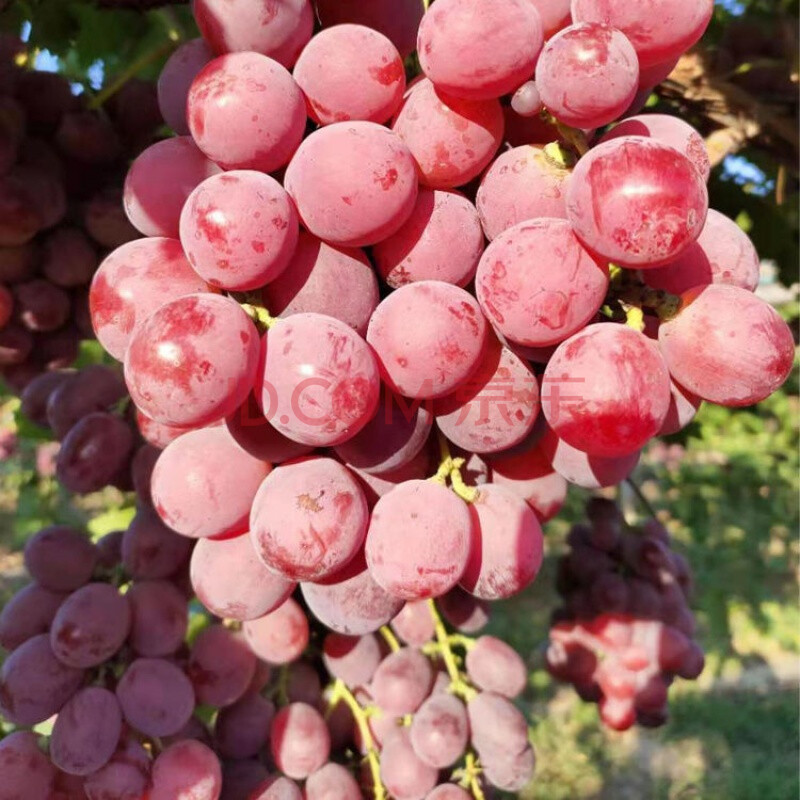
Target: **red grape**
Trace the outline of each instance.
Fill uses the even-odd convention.
[[[131,610],[131,624],[128,643],[137,655],[148,657],[163,657],[171,655],[177,651],[183,642],[187,630],[188,618],[186,599],[179,589],[170,582],[162,580],[135,581],[126,594]]]
[[[277,767],[288,776],[295,779],[302,779],[307,777],[326,763],[330,749],[330,736],[324,720],[317,710],[304,703],[292,703],[279,711],[273,720],[270,735],[270,748]]]
[[[37,584],[53,592],[66,592],[75,590],[88,582],[97,562],[97,550],[86,536],[67,526],[50,526],[39,531],[27,541],[24,550],[24,560],[26,569]]]
[[[254,676],[256,665],[256,657],[248,646],[243,635],[230,631],[221,625],[211,625],[203,630],[193,642],[187,669],[187,673],[193,684],[197,701],[202,704],[218,707],[231,706],[245,694]]]
[[[162,752],[155,761],[152,772],[152,788],[149,794],[150,800],[219,800],[222,788],[222,772],[220,763],[213,751],[199,742],[188,740],[173,744]]]
[[[257,656],[271,664],[286,664],[300,657],[309,642],[309,625],[303,610],[295,600],[289,597],[283,604],[273,611],[257,619],[246,621],[243,626],[244,635],[250,647]]]
[[[196,38],[183,43],[169,57],[160,74],[157,86],[159,108],[166,124],[180,136],[189,135],[189,127],[186,115],[187,99],[192,82],[196,76],[214,56],[204,38]]]

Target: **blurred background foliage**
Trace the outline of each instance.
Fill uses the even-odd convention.
[[[600,727],[595,706],[580,703],[572,690],[553,683],[542,667],[549,615],[559,602],[554,589],[554,568],[570,525],[581,519],[585,493],[573,490],[563,513],[547,527],[547,560],[537,583],[521,597],[498,606],[491,627],[517,647],[530,664],[530,685],[524,701],[532,716],[539,763],[536,780],[522,796],[527,800],[563,800],[580,798],[692,800],[783,800],[798,796],[798,680],[800,676],[800,613],[797,602],[800,457],[797,374],[780,392],[758,407],[736,411],[706,406],[687,430],[649,447],[634,478],[695,569],[695,608],[709,665],[697,684],[677,684],[672,691],[673,720],[662,730],[614,734]],[[676,114],[693,123],[705,136],[715,165],[710,185],[712,205],[737,221],[749,233],[767,263],[762,291],[796,327],[798,266],[798,0],[719,0],[711,27],[700,46],[686,56],[648,102],[648,110]],[[98,102],[130,77],[153,80],[176,43],[197,34],[187,4],[149,0],[0,0],[0,30],[24,34],[30,67],[61,71],[74,83],[74,91],[90,93]],[[86,525],[95,536],[126,526],[133,513],[130,498],[112,489],[77,501],[62,490],[53,477],[54,447],[45,434],[18,416],[18,401],[0,394],[0,604],[24,581],[19,550],[30,533],[52,521]],[[81,360],[88,363],[104,358],[97,343],[84,343]],[[623,494],[625,513],[634,518],[644,510]]]

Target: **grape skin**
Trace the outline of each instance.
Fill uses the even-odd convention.
[[[279,6],[273,6],[266,0],[197,0],[193,5],[194,16],[203,37],[217,54],[241,51],[253,51],[269,56],[287,68],[291,68],[305,45],[312,36],[314,16],[310,0],[284,0]]]
[[[506,231],[524,221],[540,218],[566,219],[566,189],[571,176],[571,171],[552,160],[540,146],[526,144],[503,152],[494,160],[482,179],[476,195],[476,205],[486,237],[491,241]]]
[[[268,569],[292,580],[318,580],[328,577],[346,565],[362,547],[366,534],[369,515],[366,499],[356,480],[347,469],[338,462],[327,458],[313,458],[276,468],[262,483],[252,504],[250,519],[250,534],[255,550]]]
[[[528,748],[528,727],[524,716],[509,700],[495,693],[489,692],[481,692],[469,702],[467,708],[471,731],[471,740],[482,760],[497,760],[498,756],[512,757],[520,754]]]
[[[256,290],[280,275],[289,264],[298,242],[299,224],[296,210],[285,190],[274,178],[251,170],[231,170],[219,175],[212,175],[197,186],[188,197],[180,215],[180,239],[189,261],[197,273],[212,286],[232,291]]]
[[[435,634],[434,620],[427,602],[421,600],[406,602],[402,609],[391,621],[391,627],[400,639],[407,644],[420,647],[434,638]]]
[[[468,382],[451,395],[437,400],[434,405],[437,427],[454,444],[472,453],[490,453],[505,450],[521,442],[533,428],[539,411],[539,387],[535,376],[528,365],[491,336],[485,348],[478,369]]]
[[[308,621],[302,609],[296,601],[289,597],[283,604],[273,611],[257,619],[244,622],[243,631],[248,644],[257,656],[271,664],[287,664],[300,657],[309,642],[309,628]]]
[[[195,703],[195,697],[191,683],[179,667],[169,661],[161,659],[140,658],[131,663],[117,685],[116,694],[127,723],[146,736],[169,736],[181,730],[191,717]]]
[[[242,169],[271,172],[287,164],[303,138],[306,121],[305,102],[301,91],[287,70],[276,61],[255,52],[238,52],[218,57],[205,66],[192,83],[187,100],[187,114],[191,133],[195,143],[206,156],[225,170]]]
[[[115,751],[122,729],[122,714],[115,695],[106,689],[95,687],[87,687],[76,693],[59,712],[50,739],[49,750],[53,764],[69,774],[83,776],[93,773],[108,763]]]
[[[231,705],[241,698],[247,690],[255,674],[256,658],[252,650],[248,647],[242,634],[232,632],[220,625],[211,625],[199,634],[193,644],[187,668],[188,675],[193,685],[197,702],[219,708]]]
[[[293,591],[295,584],[266,570],[256,553],[248,533],[234,538],[216,541],[211,539],[204,539],[198,542],[193,551],[190,570],[192,586],[199,600],[211,612],[222,618],[229,618],[242,621],[256,619],[273,611],[281,605]]]
[[[264,371],[262,389],[262,404],[266,418],[282,433],[295,441],[314,446],[328,446],[340,444],[358,433],[374,414],[378,403],[380,382],[377,362],[372,351],[361,337],[339,320],[317,314],[305,313],[291,316],[274,324],[264,338]]]
[[[464,185],[477,176],[491,161],[502,141],[504,125],[502,108],[497,100],[471,100],[453,97],[439,90],[428,79],[423,79],[408,90],[403,105],[392,123],[392,128],[406,144],[415,160],[421,184],[436,189],[450,189]],[[446,151],[448,156],[445,161],[439,155]]]
[[[97,550],[90,540],[84,535],[69,527],[57,525],[44,528],[38,532],[27,541],[24,550],[25,568],[32,578],[41,586],[53,592],[66,592],[75,590],[89,581],[97,561]]]
[[[303,800],[302,793],[295,782],[285,777],[281,776],[272,776],[259,785],[248,800]]]
[[[405,286],[393,292],[381,302],[371,318],[366,338],[377,354],[383,378],[392,390],[406,397],[427,399],[446,396],[463,384],[477,371],[487,335],[487,323],[475,299],[464,290],[440,281],[422,281]]]
[[[293,157],[285,175],[284,185],[296,204],[302,221],[307,230],[332,245],[357,247],[376,244],[397,231],[411,215],[417,197],[418,183],[413,157],[408,148],[394,132],[372,122],[356,121],[335,123],[319,129],[306,138]]]
[[[50,396],[67,380],[74,374],[72,371],[61,370],[43,373],[30,382],[21,395],[21,412],[31,421],[43,427],[48,427],[48,423],[46,411]]]
[[[41,634],[31,638],[13,651],[5,660],[0,671],[0,711],[8,721],[21,726],[33,726],[56,714],[76,691],[83,681],[84,670],[68,667],[55,657],[51,648],[49,634]]]
[[[162,580],[152,581],[136,581],[130,588],[126,595],[131,607],[131,626],[128,638],[128,643],[137,655],[148,657],[162,657],[171,655],[178,650],[184,639],[188,624],[188,614],[186,600],[182,593],[170,582]]]
[[[469,737],[469,726],[466,709],[461,701],[452,695],[443,693],[430,696],[415,713],[410,729],[410,740],[416,756],[425,763],[438,769],[443,769],[451,766],[459,760],[467,749]]]
[[[172,577],[187,561],[192,549],[192,542],[187,538],[177,535],[162,522],[154,510],[141,506],[123,537],[122,546],[122,560],[127,574],[136,579],[146,580]]]
[[[47,401],[46,415],[48,425],[57,439],[63,439],[80,420],[93,412],[107,411],[111,407],[126,396],[125,385],[117,371],[105,365],[90,365],[70,374],[50,395]]]
[[[492,636],[483,636],[478,638],[467,652],[465,664],[467,673],[473,684],[481,690],[494,692],[512,700],[522,693],[528,681],[527,668],[519,654],[502,640]]]
[[[332,632],[326,635],[323,644],[323,661],[328,672],[334,677],[341,680],[347,685],[352,688],[368,684],[382,660],[383,655],[378,640],[371,633],[357,638]]]
[[[218,800],[222,789],[222,772],[220,763],[213,751],[199,742],[189,740],[176,743],[164,750],[154,762],[152,773],[152,788],[149,796],[151,800]]]
[[[12,290],[16,318],[29,330],[39,332],[46,332],[53,331],[63,326],[69,318],[70,312],[70,303],[69,294],[63,289],[46,280],[40,279],[35,279],[24,283],[16,284]]]
[[[9,733],[0,741],[0,773],[3,777],[3,793],[8,799],[33,800],[49,796],[54,785],[56,772],[46,755],[39,749],[36,736],[33,732],[20,730]]]
[[[460,582],[461,587],[477,597],[486,600],[505,599],[519,592],[534,580],[541,566],[543,555],[543,540],[541,527],[532,510],[523,499],[507,488],[489,483],[479,487],[477,499],[468,507],[472,520],[469,558]]]
[[[60,592],[53,592],[32,582],[20,590],[6,603],[0,612],[0,646],[9,653],[34,636],[48,632],[59,607],[67,595]]]
[[[404,601],[440,596],[457,584],[466,568],[473,524],[468,507],[461,499],[439,484],[416,480],[401,484],[379,500],[374,509],[367,536],[365,552],[371,575],[388,593]],[[397,541],[404,541],[403,549],[398,549]]]
[[[679,257],[698,237],[705,223],[708,209],[708,193],[704,180],[689,160],[676,150],[653,139],[637,136],[625,136],[598,145],[578,162],[567,190],[567,206],[568,218],[576,234],[589,249],[620,266],[639,269],[661,266]]]
[[[276,712],[274,704],[257,693],[249,693],[240,698],[237,702],[222,709],[217,716],[214,729],[215,748],[223,757],[233,759],[243,759],[256,756],[268,740],[271,724]]]
[[[618,324],[596,324],[589,326],[561,344],[547,366],[542,383],[543,409],[546,420],[557,436],[572,446],[592,455],[607,457],[627,456],[638,450],[660,431],[670,405],[669,375],[657,346],[636,330]],[[630,363],[638,365],[634,375],[629,368]],[[598,365],[604,365],[602,372],[598,372]]]
[[[125,355],[125,377],[132,400],[147,416],[159,422],[181,427],[198,426],[215,421],[231,413],[244,401],[253,383],[259,355],[259,341],[254,325],[236,302],[229,298],[216,295],[195,294],[185,296],[164,304],[135,330]]]
[[[402,59],[391,41],[378,31],[359,25],[345,24],[324,30],[317,34],[302,51],[293,71],[295,79],[305,95],[310,117],[316,122],[323,125],[346,120],[362,120],[383,124],[394,114],[401,103],[406,84]]]
[[[505,231],[490,244],[481,259],[476,278],[476,295],[483,311],[494,326],[512,343],[532,347],[543,347],[558,343],[581,330],[592,320],[604,301],[609,284],[606,262],[596,258],[582,245],[565,220],[544,218],[525,221]]]
[[[448,593],[437,599],[437,604],[442,615],[447,622],[460,632],[471,635],[480,631],[488,624],[490,615],[490,605],[485,601],[477,598],[457,586]]]
[[[238,446],[225,427],[214,427],[188,432],[167,446],[156,463],[151,480],[151,491],[154,505],[163,522],[173,530],[189,538],[228,537],[244,533],[247,529],[250,510],[260,486],[271,470],[270,465],[251,456]]]
[[[422,800],[437,783],[438,771],[421,761],[413,750],[408,729],[402,728],[392,733],[384,743],[380,761],[380,769],[381,779],[392,796],[400,800]]]
[[[302,231],[297,246],[286,269],[262,289],[264,304],[273,316],[285,318],[294,314],[309,312],[330,316],[342,321],[363,336],[366,332],[369,319],[380,299],[377,279],[370,263],[363,251],[356,248],[333,247],[309,233]]]
[[[653,138],[676,149],[687,157],[695,166],[705,180],[709,180],[711,165],[705,143],[699,132],[686,122],[675,116],[663,114],[644,114],[627,118],[615,126],[600,139],[599,144],[621,137],[633,135]],[[709,210],[709,219],[713,213],[720,216],[718,212]]]
[[[446,783],[436,787],[426,796],[425,800],[468,800],[473,796],[456,784]]]
[[[74,227],[62,227],[53,231],[43,243],[43,262],[41,268],[43,275],[52,283],[63,288],[74,288],[87,285],[91,280],[98,263],[98,257],[94,246],[83,231]]]
[[[794,356],[794,341],[789,327],[772,307],[746,290],[722,284],[697,287],[682,295],[682,309],[677,316],[659,328],[659,343],[672,375],[680,384],[699,397],[722,406],[735,407],[747,406],[764,400],[783,384],[791,372]]]
[[[540,93],[534,81],[528,81],[520,86],[513,95],[511,101],[511,108],[519,115],[523,117],[531,117],[541,113],[543,109],[543,104]]]
[[[293,703],[279,710],[272,722],[270,736],[270,749],[276,765],[281,771],[291,778],[302,779],[306,778],[326,763],[330,752],[330,736],[324,720],[317,710],[304,703]]]
[[[545,107],[563,124],[582,129],[597,128],[612,122],[624,113],[634,99],[639,83],[639,68],[637,56],[632,44],[622,32],[606,25],[595,23],[574,24],[562,30],[546,43],[536,66],[536,84]]]
[[[429,9],[421,21],[418,36],[418,52],[421,69],[438,88],[459,97],[482,100],[496,98],[513,91],[532,74],[543,43],[543,30],[540,16],[529,0],[438,0],[439,5]]]
[[[204,155],[189,136],[178,136],[155,143],[142,152],[132,163],[125,180],[123,200],[126,214],[133,225],[145,236],[178,238],[181,210],[191,192],[204,180],[220,172],[220,168]]]
[[[464,196],[454,191],[442,191],[421,187],[411,216],[397,232],[375,245],[373,254],[378,272],[390,287],[397,288],[416,281],[437,280],[463,287],[473,279],[484,246],[483,233],[475,206]]]
[[[111,658],[120,648],[127,638],[131,625],[131,607],[126,596],[120,594],[114,586],[104,583],[90,583],[77,590],[64,601],[55,615],[50,632],[50,642],[54,655],[67,666],[79,668],[94,667]]]
[[[336,763],[328,763],[310,775],[307,779],[305,785],[305,800],[362,800],[363,796],[356,781],[346,768]]]
[[[203,37],[185,41],[170,55],[159,76],[157,85],[158,105],[165,122],[178,136],[189,135],[189,129],[186,113],[187,99],[192,82],[196,76],[214,56]]]
[[[429,694],[433,683],[433,674],[429,660],[416,648],[405,647],[392,653],[383,660],[375,671],[370,686],[370,691],[376,702],[385,713],[400,717],[407,714],[414,714]]]

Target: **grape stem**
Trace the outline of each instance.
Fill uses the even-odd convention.
[[[436,651],[442,657],[450,679],[450,692],[461,697],[468,702],[477,694],[476,689],[471,685],[466,677],[460,671],[451,645],[455,643],[454,638],[449,635],[433,599],[428,599],[428,605],[432,616],[436,637]]]
[[[333,690],[329,702],[331,710],[340,702],[344,701],[352,713],[358,727],[366,753],[366,757],[368,762],[373,783],[374,800],[386,800],[387,796],[386,790],[382,783],[380,773],[380,764],[376,746],[370,730],[366,713],[350,690],[340,678],[333,683]]]
[[[443,486],[447,486],[447,479],[450,478],[451,490],[467,503],[475,502],[479,495],[477,488],[467,486],[464,482],[460,470],[465,463],[465,459],[452,457],[447,440],[442,433],[438,431],[438,439],[441,461],[436,473],[430,479]]]
[[[638,485],[632,478],[628,477],[625,481],[632,490],[634,494],[650,516],[655,519],[657,516],[657,511],[646,497],[641,489]]]
[[[396,652],[400,650],[401,646],[393,631],[387,626],[385,625],[380,628],[380,632],[390,648],[392,652]]]
[[[271,316],[266,308],[262,306],[249,303],[244,303],[240,305],[244,311],[262,332],[271,328],[278,320]]]

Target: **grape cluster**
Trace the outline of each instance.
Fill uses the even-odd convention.
[[[0,613],[0,645],[9,653],[0,671],[0,713],[20,729],[0,740],[0,759],[6,795],[24,800],[111,800],[279,800],[283,798],[358,800],[366,795],[401,798],[462,798],[493,786],[515,792],[530,780],[535,766],[525,718],[512,702],[527,685],[527,669],[520,656],[499,638],[477,634],[489,619],[486,604],[458,589],[441,598],[438,607],[426,601],[393,604],[389,627],[362,623],[360,636],[325,630],[315,624],[302,605],[258,560],[247,537],[192,543],[137,518],[127,531],[107,534],[95,544],[76,529],[57,525],[39,531],[25,546],[25,565],[34,582],[20,590]],[[195,592],[213,614],[189,635],[190,602]],[[45,756],[30,728],[55,715]]]
[[[15,59],[25,56],[20,41],[7,36],[0,41],[0,243],[0,371],[7,385],[19,393],[36,374],[66,367],[76,359],[80,339],[94,338],[88,308],[88,286],[100,261],[107,252],[138,236],[120,208],[120,196],[128,157],[150,142],[160,122],[154,86],[133,80],[102,111],[90,109],[84,97],[74,95],[69,82],[59,74],[32,71],[17,66]]]
[[[661,726],[668,718],[668,689],[675,677],[695,680],[703,670],[704,656],[694,639],[695,619],[689,607],[692,585],[691,569],[685,559],[671,548],[667,530],[654,519],[649,520],[640,528],[628,528],[614,502],[596,497],[588,503],[589,525],[575,525],[569,535],[570,552],[559,561],[557,587],[565,605],[555,612],[546,659],[548,668],[557,679],[572,683],[584,700],[598,703],[602,722],[614,730],[626,730],[636,723],[647,726]]]

